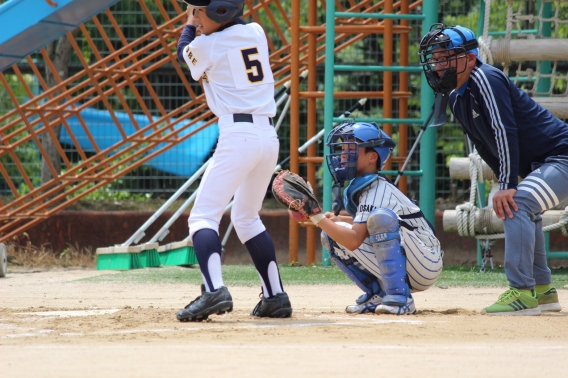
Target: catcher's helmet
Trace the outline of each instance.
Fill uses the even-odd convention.
[[[206,14],[210,19],[216,23],[221,24],[232,20],[243,15],[244,0],[178,0],[179,2],[183,2],[189,5],[197,7],[207,7]]]
[[[331,131],[327,138],[326,145],[330,147],[330,152],[326,157],[326,162],[335,183],[342,184],[355,178],[357,170],[358,151],[360,147],[371,147],[376,151],[379,157],[378,168],[382,169],[390,155],[396,144],[376,123],[358,122],[348,121],[339,125]]]
[[[445,94],[450,92],[456,88],[457,84],[457,75],[465,71],[465,68],[457,73],[456,64],[449,64],[455,61],[466,53],[472,53],[478,56],[478,43],[474,34],[471,30],[461,26],[446,27],[444,24],[438,23],[432,25],[429,32],[423,37],[420,43],[420,49],[419,53],[421,60],[421,64],[425,73],[428,83],[435,92]],[[436,50],[437,57],[433,58],[434,50]]]

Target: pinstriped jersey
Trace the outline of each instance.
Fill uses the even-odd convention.
[[[378,176],[377,179],[361,190],[358,201],[357,211],[353,220],[354,223],[366,223],[368,219],[370,212],[379,208],[386,208],[390,209],[400,217],[405,218],[403,221],[414,228],[413,233],[428,247],[434,247],[439,246],[439,242],[430,226],[424,217],[410,218],[410,219],[403,217],[420,212],[420,208],[414,203],[395,186],[383,177]]]
[[[534,101],[523,91],[517,88],[513,82],[500,70],[490,65],[479,62],[472,71],[468,82],[461,88],[450,93],[449,98],[450,108],[475,146],[480,156],[491,168],[498,179],[500,189],[516,188],[518,184],[518,176],[525,178],[533,169],[533,163],[541,164],[550,156],[568,156],[568,126],[547,110]]]
[[[274,80],[269,60],[268,45],[264,31],[258,23],[241,24],[239,23],[213,33],[196,37],[187,46],[177,46],[183,49],[182,57],[189,68],[194,81],[203,78],[203,85],[208,106],[214,114],[220,117],[227,114],[244,113],[272,117],[276,114],[276,107],[274,99]]]

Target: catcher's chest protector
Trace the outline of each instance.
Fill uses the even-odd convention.
[[[379,175],[377,174],[365,174],[365,175],[357,177],[350,182],[348,186],[344,191],[344,206],[347,212],[354,218],[357,212],[358,202],[358,194],[364,189],[376,180],[378,179]]]

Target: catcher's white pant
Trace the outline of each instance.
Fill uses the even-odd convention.
[[[403,227],[400,228],[401,237],[401,246],[404,247],[406,258],[406,268],[410,286],[411,292],[424,291],[433,285],[436,281],[441,273],[443,265],[442,258],[442,252],[439,245],[433,248],[427,246],[412,232]],[[376,257],[368,238],[366,238],[362,245],[357,249],[353,251],[349,250],[338,243],[339,248],[335,248],[336,254],[341,258],[347,258],[352,257],[358,260],[369,272],[375,276],[382,282],[382,278],[379,269]],[[343,222],[337,222],[337,224],[347,228],[352,228],[351,224]]]
[[[279,142],[275,129],[270,123],[267,116],[253,116],[253,123],[233,121],[233,115],[229,114],[219,118],[219,124],[220,134],[217,146],[212,159],[205,172],[198,189],[198,193],[188,221],[191,239],[199,229],[209,228],[219,232],[219,223],[224,211],[234,194],[234,201],[231,213],[231,219],[240,241],[244,243],[264,231],[265,227],[258,216],[278,158]]]

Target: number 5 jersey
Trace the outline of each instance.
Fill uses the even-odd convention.
[[[209,35],[202,35],[195,37],[195,26],[185,26],[178,47],[178,51],[189,68],[194,80],[203,79],[202,83],[205,91],[208,106],[214,114],[220,117],[227,114],[235,114],[242,113],[273,117],[277,111],[274,100],[274,80],[269,61],[268,45],[265,33],[261,26],[256,23],[244,24],[240,18],[237,22],[232,23]]]

